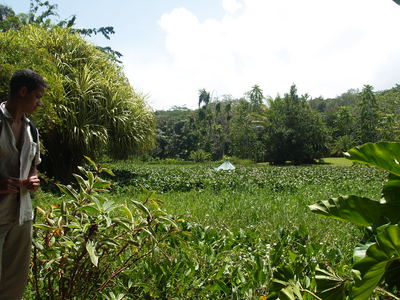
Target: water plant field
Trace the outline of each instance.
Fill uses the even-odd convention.
[[[236,170],[215,172],[212,165],[153,165],[128,162],[118,162],[107,165],[117,176],[106,178],[113,183],[112,193],[106,196],[118,203],[129,203],[132,199],[142,201],[151,198],[162,202],[161,206],[178,225],[183,234],[172,237],[165,241],[149,256],[133,265],[122,274],[107,291],[108,299],[117,299],[119,295],[125,299],[260,299],[260,297],[277,298],[283,287],[293,284],[301,287],[304,299],[317,299],[315,275],[319,267],[333,267],[341,277],[347,277],[354,247],[363,236],[363,232],[349,224],[319,217],[311,213],[307,206],[319,200],[345,194],[353,194],[378,199],[386,175],[377,169],[360,166],[339,167],[326,165],[308,166],[239,166]],[[53,204],[59,200],[54,196],[43,193]]]
[[[186,250],[190,250],[190,256],[199,262],[198,270],[189,276],[188,281],[200,282],[198,288],[192,290],[192,295],[219,295],[249,298],[266,294],[271,287],[272,280],[284,267],[288,273],[281,277],[287,279],[311,277],[318,262],[344,268],[351,262],[352,252],[363,233],[352,225],[329,219],[318,217],[310,212],[307,206],[314,202],[343,194],[354,194],[379,199],[382,186],[386,175],[377,169],[360,166],[339,167],[335,166],[298,166],[278,167],[268,166],[238,167],[235,171],[215,172],[212,165],[190,165],[180,166],[120,164],[113,165],[118,177],[115,178],[116,192],[113,196],[117,201],[141,196],[141,185],[147,189],[158,191],[157,198],[163,201],[164,208],[172,215],[196,226],[201,233]],[[255,267],[257,259],[261,259],[262,263]],[[208,241],[208,232],[212,232],[212,238]],[[179,255],[181,264],[185,264],[185,260]],[[184,269],[174,274],[185,273]],[[283,251],[279,255],[273,251]],[[211,251],[209,258],[206,251]],[[262,277],[255,279],[256,274]],[[248,269],[253,262],[253,267]]]
[[[271,232],[289,226],[309,226],[314,223],[319,224],[326,221],[310,213],[306,206],[319,200],[346,194],[352,194],[379,199],[382,186],[386,175],[377,169],[360,166],[341,167],[323,166],[293,166],[281,167],[267,166],[239,167],[235,170],[229,171],[214,171],[213,166],[207,165],[194,165],[178,166],[120,164],[112,166],[117,176],[113,179],[115,186],[113,197],[118,201],[141,195],[142,187],[157,192],[157,197],[162,200],[167,211],[175,216],[184,218],[206,225],[222,229],[237,230],[249,227],[261,232]]]

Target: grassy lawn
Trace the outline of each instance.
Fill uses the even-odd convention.
[[[353,164],[353,162],[343,157],[330,157],[326,158],[323,158],[324,163],[334,166],[352,166]]]

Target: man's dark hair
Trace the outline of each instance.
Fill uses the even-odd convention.
[[[13,95],[18,92],[20,88],[25,87],[27,88],[28,92],[31,92],[36,89],[40,87],[46,88],[48,86],[47,85],[42,77],[37,73],[29,69],[21,69],[23,70],[18,70],[14,72],[11,78],[10,83],[10,95]]]

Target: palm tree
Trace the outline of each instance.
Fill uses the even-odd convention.
[[[204,89],[200,89],[199,92],[199,109],[202,103],[204,103],[204,106],[206,106],[210,103],[211,97],[210,92],[208,92]]]
[[[263,92],[259,85],[254,85],[249,93],[250,102],[251,102],[253,109],[253,111],[257,111],[262,103],[264,98]]]

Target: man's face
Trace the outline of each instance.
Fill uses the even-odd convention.
[[[21,107],[23,112],[29,114],[33,113],[37,108],[37,107],[42,105],[43,104],[41,100],[45,92],[45,88],[43,87],[39,87],[29,92],[25,87],[25,90],[21,91],[23,95],[21,103]]]

